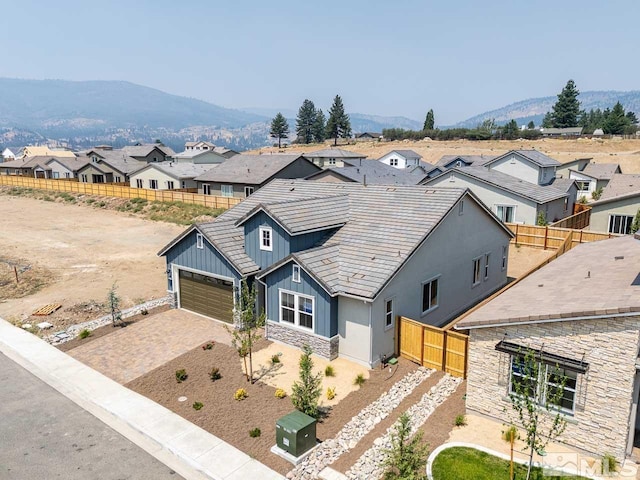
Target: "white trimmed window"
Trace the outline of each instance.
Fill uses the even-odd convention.
[[[114,182],[116,183],[120,183],[122,180],[121,176],[115,176],[114,178]]]
[[[167,189],[172,190],[174,189],[174,181],[169,181],[165,182],[167,183]]]
[[[387,299],[385,302],[385,330],[387,330],[393,327],[394,320],[393,307],[393,299]]]
[[[591,182],[588,180],[577,180],[576,183],[578,192],[589,192]]]
[[[496,214],[499,219],[505,223],[513,223],[515,214],[515,206],[503,205],[496,205]]]
[[[209,184],[202,184],[202,193],[205,195],[211,195],[211,188]]]
[[[259,227],[259,232],[260,250],[272,251],[273,247],[272,229],[269,227]]]
[[[144,188],[143,181],[143,179],[136,179],[136,188]]]
[[[336,165],[336,159],[334,158],[329,158],[328,160],[328,164],[331,165]]]
[[[154,179],[150,179],[149,181],[149,185],[150,189],[158,189],[158,181]]]
[[[303,328],[313,330],[314,318],[314,298],[296,293],[281,290],[279,301],[280,321],[286,323]]]
[[[472,286],[476,286],[480,283],[481,273],[481,261],[482,257],[479,257],[473,260],[473,271]]]
[[[233,185],[221,185],[221,195],[224,197],[233,197]]]
[[[59,179],[60,177],[60,173],[56,171],[53,171],[52,174],[52,178],[55,179]]]
[[[196,247],[199,249],[203,249],[204,247],[203,234],[199,233],[197,233],[196,236]]]
[[[65,172],[65,178],[71,178],[71,173],[69,172]]]
[[[292,267],[292,281],[297,283],[301,283],[301,279],[300,266],[295,264]]]
[[[633,216],[621,215],[609,215],[609,224],[608,229],[609,233],[622,234],[630,234],[633,221]]]
[[[87,174],[81,174],[81,182],[86,183],[88,182],[88,178]]]
[[[489,276],[489,269],[490,253],[486,253],[484,257],[485,260],[484,265],[484,279],[485,281],[488,280]]]
[[[187,188],[186,185],[186,181],[181,181],[181,188],[183,189]]]
[[[399,160],[396,158],[391,158],[390,161],[390,166],[397,167],[399,163]]]
[[[502,270],[504,270],[507,268],[508,252],[508,246],[503,246],[502,249]]]
[[[244,190],[245,197],[248,197],[254,193],[254,187],[246,186],[245,185]]]
[[[429,312],[434,309],[438,306],[439,294],[439,290],[438,279],[436,278],[423,282],[422,287],[422,313],[423,315]]]

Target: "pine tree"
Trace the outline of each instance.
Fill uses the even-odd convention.
[[[325,116],[322,109],[317,109],[315,113],[315,119],[312,128],[313,141],[317,143],[322,143],[325,139],[325,131],[326,127],[325,122]]]
[[[406,411],[400,417],[395,426],[395,431],[391,436],[391,448],[385,452],[386,456],[384,463],[385,469],[383,480],[426,480],[426,465],[428,453],[428,445],[422,443],[422,430],[411,438],[411,421]]]
[[[311,100],[305,99],[298,112],[296,120],[296,134],[299,143],[310,144],[313,140],[313,131],[316,118],[316,110],[314,104]]]
[[[534,130],[535,128],[535,123],[533,121],[529,121],[529,123],[527,125],[527,129],[530,130]]]
[[[337,145],[337,138],[348,138],[351,134],[351,128],[349,116],[345,112],[344,106],[340,96],[336,94],[333,104],[329,111],[329,118],[326,125],[326,138],[334,138],[334,145]]]
[[[620,135],[624,133],[625,127],[629,125],[629,120],[626,116],[625,111],[621,103],[617,102],[609,114],[608,114],[603,126],[604,133],[609,134],[616,135]]]
[[[544,117],[542,121],[542,127],[545,128],[549,128],[553,127],[553,116],[551,112],[547,112]]]
[[[319,413],[318,408],[318,401],[322,393],[321,384],[321,373],[313,374],[313,361],[311,357],[312,349],[307,345],[303,345],[303,353],[300,358],[299,367],[299,373],[300,381],[293,382],[291,400],[296,409],[312,417],[317,418]]]
[[[117,286],[115,281],[108,292],[107,303],[111,317],[112,321],[112,325],[115,327],[117,323],[122,321],[122,314],[120,308],[121,299],[117,292]]]
[[[504,138],[508,140],[512,140],[517,138],[519,133],[519,128],[516,121],[513,119],[506,123],[502,130],[503,139]]]
[[[638,123],[638,119],[635,113],[631,111],[627,111],[626,115],[631,125],[636,124]]]
[[[287,121],[283,115],[279,111],[272,121],[271,124],[270,137],[278,139],[278,148],[281,148],[281,139],[288,138],[289,130],[289,126]]]
[[[580,113],[580,103],[578,99],[579,92],[573,80],[569,80],[566,85],[558,96],[558,99],[552,108],[552,125],[556,128],[565,128],[578,126],[578,117]]]
[[[423,130],[433,130],[435,125],[434,111],[431,108],[427,113],[423,128]]]

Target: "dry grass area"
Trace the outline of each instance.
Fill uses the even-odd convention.
[[[522,246],[515,244],[511,244],[509,248],[508,269],[508,277],[516,279],[518,278],[531,269],[535,267],[556,253],[556,251],[551,249],[545,250],[537,248]]]
[[[370,158],[377,158],[394,149],[411,149],[423,156],[424,160],[434,164],[444,155],[457,155],[470,154],[499,155],[514,149],[536,149],[564,163],[579,158],[591,157],[596,163],[619,163],[624,173],[640,173],[640,140],[588,139],[541,139],[539,140],[517,140],[511,141],[503,140],[481,141],[460,140],[452,141],[416,141],[378,142],[361,142],[339,147],[352,151],[365,154]],[[332,143],[328,142],[324,144],[302,145],[293,145],[283,150],[287,153],[302,153],[325,148]],[[266,147],[249,153],[266,153],[279,151],[274,147]]]
[[[12,298],[20,298],[32,295],[51,283],[55,280],[55,274],[48,269],[40,265],[34,264],[24,259],[12,258],[0,254],[0,302]]]

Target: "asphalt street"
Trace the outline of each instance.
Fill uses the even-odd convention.
[[[55,390],[0,353],[0,480],[46,480],[53,479],[76,480],[184,480],[179,475]]]

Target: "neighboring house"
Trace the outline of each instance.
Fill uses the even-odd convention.
[[[116,152],[120,151],[121,153],[138,161],[142,161],[147,163],[156,162],[163,162],[169,157],[173,156],[175,153],[172,149],[161,144],[153,143],[155,144],[141,144],[137,144],[132,146],[126,146],[119,150],[112,150]]]
[[[45,164],[49,178],[58,179],[73,179],[78,178],[77,172],[89,162],[85,158],[51,157]]]
[[[443,187],[468,188],[472,190],[503,222],[512,223],[535,224],[541,211],[548,222],[553,222],[572,215],[576,197],[576,186],[572,180],[564,179],[558,179],[551,185],[540,185],[528,182],[495,170],[490,170],[482,166],[476,167],[470,166],[450,169],[432,178],[424,180],[421,184],[430,186]]]
[[[204,150],[190,149],[173,155],[168,159],[182,164],[183,162],[197,164],[217,164],[222,163],[228,159],[212,150]]]
[[[351,165],[347,163],[342,167],[329,167],[322,170],[307,177],[305,179],[323,182],[356,182],[368,185],[380,184],[385,185],[416,185],[425,178],[427,178],[426,174],[419,175],[420,171],[413,173],[408,170],[400,170],[375,160],[358,160]]]
[[[496,156],[478,155],[443,155],[435,165],[443,170],[459,167],[476,166],[482,166],[487,162],[496,158]]]
[[[565,128],[541,128],[540,131],[543,137],[577,137],[581,136],[583,131],[583,127],[569,127]]]
[[[125,154],[122,150],[95,149],[87,152],[84,156],[79,158],[87,162],[85,166],[79,169],[77,173],[79,181],[85,183],[119,183],[124,182],[129,183],[129,175],[147,165],[147,161],[139,161]]]
[[[345,160],[350,161],[361,159],[365,159],[366,155],[356,153],[336,148],[330,148],[302,154],[308,159],[321,168],[332,167],[343,167]]]
[[[403,169],[411,167],[419,166],[422,158],[419,154],[412,150],[394,150],[379,158],[378,161],[382,163],[399,169]]]
[[[555,178],[555,169],[562,164],[554,159],[536,150],[513,150],[484,163],[484,166],[491,170],[499,171],[528,182],[540,185],[546,185],[551,183]]]
[[[317,354],[331,359],[342,356],[370,367],[377,365],[383,355],[393,355],[396,347],[395,319],[398,314],[432,325],[443,325],[468,308],[506,284],[508,249],[513,234],[468,190],[427,188],[420,186],[397,187],[278,179],[271,182],[247,199],[210,222],[192,226],[158,253],[166,257],[169,291],[178,307],[228,322],[234,321],[232,312],[242,283],[249,282],[257,286],[259,308],[266,311],[266,338],[299,347],[308,343]]]
[[[305,178],[321,169],[302,156],[293,154],[282,154],[248,155],[240,154],[235,156],[230,160],[225,162],[195,178],[198,186],[198,193],[217,196],[243,198],[248,197],[265,184],[276,178],[286,179]]]
[[[12,161],[16,159],[16,155],[8,148],[5,148],[2,153],[2,158],[0,161],[9,162],[7,161]]]
[[[589,230],[622,234],[631,234],[631,227],[634,219],[640,208],[640,174],[614,174],[602,193],[600,200],[590,203],[591,213]]]
[[[595,129],[592,135],[596,137],[600,137],[604,136],[604,132],[603,129],[599,128],[597,129]]]
[[[557,166],[556,169],[556,178],[569,178],[571,170],[580,172],[583,171],[586,166],[591,163],[592,158],[578,158]]]
[[[138,170],[130,174],[129,179],[130,186],[133,188],[139,188],[165,190],[183,189],[190,188],[197,188],[197,183],[194,178],[203,174],[213,168],[216,168],[217,164],[202,164],[164,162],[160,163],[151,163],[147,164]]]
[[[185,151],[213,151],[218,154],[226,158],[229,158],[240,153],[236,151],[225,147],[219,147],[212,143],[204,141],[198,141],[194,142],[185,142]]]
[[[74,157],[35,156],[37,157],[23,158],[0,164],[0,174],[5,175],[9,175],[28,176],[36,178],[55,179],[66,179],[76,178],[76,172],[87,163],[82,160]]]
[[[423,175],[429,178],[431,178],[443,172],[444,168],[436,166],[425,161],[421,161],[419,165],[415,167],[410,167],[406,170],[410,173],[417,175]]]
[[[382,140],[383,136],[381,132],[363,132],[355,135],[355,140],[358,141],[370,141],[374,140],[377,141]]]
[[[640,237],[626,236],[590,243],[580,244],[461,320],[454,328],[469,332],[466,406],[468,411],[495,418],[503,424],[510,423],[510,395],[521,371],[519,367],[526,352],[533,353],[541,368],[535,398],[539,399],[553,385],[546,374],[558,368],[562,379],[566,378],[560,410],[567,420],[566,429],[560,438],[562,442],[585,451],[597,458],[609,453],[622,461],[640,439],[640,416],[637,411],[640,388],[639,353],[640,347],[640,281],[638,273],[640,262]]]
[[[74,158],[77,156],[71,151],[66,149],[50,148],[46,146],[25,146],[22,150],[20,157],[23,158],[30,158],[38,156],[50,156],[59,157]]]
[[[569,170],[569,178],[575,180],[578,187],[578,200],[582,197],[588,200],[592,199],[593,192],[604,188],[610,181],[614,174],[622,174],[619,164],[593,163],[589,163],[581,170]]]

